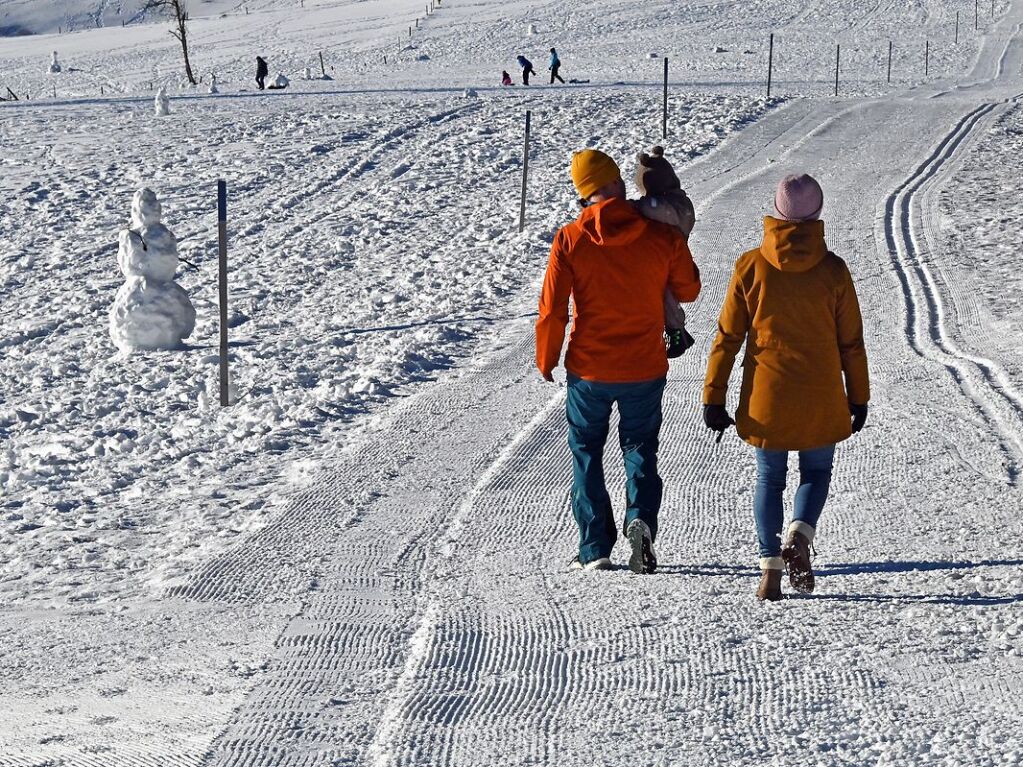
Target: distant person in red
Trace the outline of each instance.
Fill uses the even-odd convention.
[[[502,86],[510,86],[514,84],[510,75],[507,71],[503,71],[502,74],[502,83],[501,81]]]
[[[268,75],[268,63],[261,57],[257,56],[257,65],[256,80],[259,90],[265,90],[265,79]]]

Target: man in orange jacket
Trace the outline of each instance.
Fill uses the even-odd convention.
[[[618,165],[604,153],[587,149],[573,156],[571,176],[584,208],[578,219],[562,228],[554,238],[539,304],[539,318],[536,324],[536,363],[545,380],[553,381],[552,372],[559,362],[569,315],[569,299],[574,300],[573,324],[565,360],[568,381],[567,414],[574,475],[571,506],[580,531],[578,556],[573,560],[572,569],[610,569],[610,556],[618,532],[604,478],[602,458],[613,404],[618,403],[619,435],[627,479],[627,504],[624,529],[632,550],[629,565],[634,572],[651,573],[657,567],[653,549],[663,486],[657,471],[658,436],[662,420],[661,404],[668,366],[664,337],[663,293],[668,287],[678,301],[693,302],[700,292],[699,274],[683,235],[674,227],[644,218],[628,200]]]

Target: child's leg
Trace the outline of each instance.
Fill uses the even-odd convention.
[[[665,290],[663,298],[665,325],[669,330],[680,330],[684,328],[685,322],[685,315],[684,311],[678,302],[674,297],[670,290]]]

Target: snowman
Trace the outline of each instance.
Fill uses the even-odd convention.
[[[58,60],[58,54],[55,50],[52,54],[52,58],[51,63],[49,66],[49,73],[55,74],[60,73],[62,69],[61,65]]]
[[[168,116],[170,112],[169,103],[169,98],[167,95],[165,87],[161,86],[154,99],[154,105],[155,115],[159,117]]]
[[[119,236],[118,263],[127,280],[118,290],[110,314],[110,334],[116,346],[123,352],[144,350],[180,348],[183,340],[194,330],[196,314],[188,295],[173,279],[179,261],[176,238],[161,222],[161,204],[152,190],[145,188],[137,191],[132,200],[131,228],[122,231]]]

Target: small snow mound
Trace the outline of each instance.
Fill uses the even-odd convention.
[[[168,116],[170,112],[169,103],[169,98],[166,92],[166,88],[161,86],[154,99],[154,109],[156,117]]]
[[[279,89],[287,88],[290,83],[290,81],[283,73],[279,73],[274,81],[274,86]]]
[[[132,277],[118,290],[110,317],[110,333],[115,344],[123,353],[138,350],[169,350],[179,348],[183,339],[191,335],[195,325],[196,313],[186,292],[176,282],[161,282],[141,277]]]
[[[469,99],[473,99],[478,98],[478,93],[475,89],[468,88],[463,91],[463,97]]]
[[[311,67],[306,67],[303,71],[303,78],[308,81],[315,79],[313,75]]]
[[[208,91],[209,94],[214,95],[219,93],[216,83],[216,77],[217,76],[213,75],[211,81]]]
[[[49,66],[49,73],[53,74],[60,73],[62,69],[61,65],[58,60],[58,54],[55,50],[52,54],[52,58],[51,63]]]
[[[527,35],[534,35],[538,34],[537,28],[535,24],[529,23],[527,30]]]

